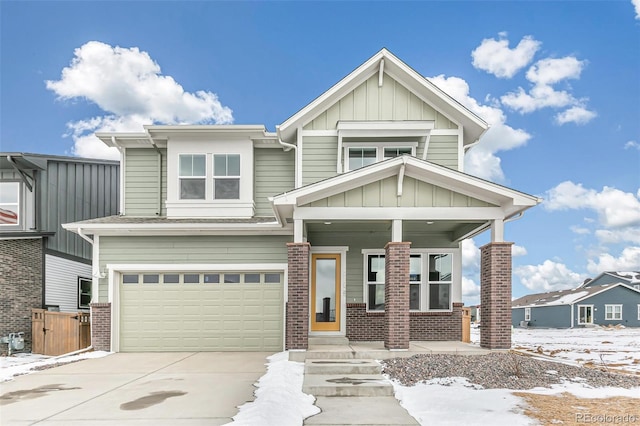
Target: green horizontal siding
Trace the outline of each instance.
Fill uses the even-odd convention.
[[[437,164],[457,170],[458,168],[458,136],[454,135],[434,135],[430,137],[429,146],[427,156],[427,160]]]
[[[254,156],[255,167],[254,178],[254,192],[255,216],[273,216],[273,211],[268,198],[292,189],[295,187],[295,152],[293,150],[286,152],[281,149],[254,149]]]
[[[326,136],[305,136],[303,142],[303,156],[302,161],[303,179],[303,185],[313,183],[336,175],[337,154],[338,146],[337,137]]]
[[[99,254],[100,270],[103,271],[107,264],[185,264],[264,263],[287,263],[287,255],[286,242],[290,241],[290,237],[286,236],[173,236],[139,237],[134,236],[124,237],[112,237],[102,236],[99,241],[100,252]],[[101,302],[107,301],[108,288],[106,279],[100,279],[99,296]]]
[[[126,152],[125,169],[125,215],[131,216],[155,217],[159,215],[166,215],[166,208],[164,204],[166,199],[167,175],[166,171],[167,167],[167,156],[166,149],[161,150],[162,156],[162,176],[160,176],[160,172],[158,164],[158,152],[152,149],[127,148]],[[159,212],[159,198],[160,182],[162,187],[162,211]]]

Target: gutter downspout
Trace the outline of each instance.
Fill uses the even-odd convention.
[[[158,169],[159,173],[158,180],[159,189],[158,194],[158,209],[157,216],[161,217],[162,207],[162,154],[160,150],[149,134],[148,139],[151,144],[155,149],[158,155]]]
[[[295,153],[294,159],[295,165],[295,178],[294,176],[295,187],[297,188],[301,186],[298,177],[299,164],[298,159],[297,145],[286,143],[281,138],[280,126],[276,126],[276,131],[278,143],[282,146],[284,151],[287,152],[293,149]]]

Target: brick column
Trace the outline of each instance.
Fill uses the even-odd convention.
[[[286,305],[286,338],[285,347],[287,350],[292,349],[308,349],[309,321],[309,261],[310,243],[287,243],[288,257],[288,301]]]
[[[385,320],[384,343],[386,349],[408,349],[410,336],[409,309],[409,302],[410,294],[409,290],[410,242],[389,242],[385,247]]]
[[[94,349],[98,351],[111,351],[111,303],[90,303],[91,321],[91,343]]]
[[[512,272],[511,249],[513,243],[507,242],[494,242],[481,247],[481,271],[480,275],[481,287],[481,315],[480,342],[481,346],[490,349],[509,349],[511,345],[511,301],[512,289],[511,284]]]

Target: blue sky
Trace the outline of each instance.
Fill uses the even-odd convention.
[[[495,2],[178,2],[162,1],[60,2],[0,1],[0,150],[68,155],[109,156],[91,135],[96,130],[138,130],[143,122],[264,124],[270,131],[384,47],[492,124],[486,139],[468,154],[466,171],[545,199],[544,203],[506,226],[506,239],[514,242],[514,295],[573,287],[604,270],[640,270],[640,1]],[[464,243],[464,301],[477,304],[479,247],[489,240],[486,234]]]

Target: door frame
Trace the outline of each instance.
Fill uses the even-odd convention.
[[[349,246],[311,246],[309,260],[309,336],[346,336],[346,259]],[[313,254],[333,254],[340,255],[340,327],[339,331],[311,331],[312,322],[311,319],[312,288],[312,264]]]

